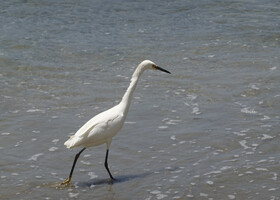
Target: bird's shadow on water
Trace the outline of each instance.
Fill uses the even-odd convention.
[[[109,179],[111,178],[105,179],[93,179],[86,182],[78,182],[76,185],[80,187],[88,187],[102,185],[109,185],[121,183],[129,181],[134,179],[143,178],[149,175],[153,174],[153,172],[148,172],[139,174],[131,175],[123,175],[115,177],[115,180]]]
[[[176,168],[164,169],[158,170],[157,173],[156,173],[152,171],[139,174],[124,175],[118,176],[115,177],[115,180],[111,180],[110,178],[104,179],[92,179],[86,182],[78,182],[76,185],[76,186],[81,187],[87,187],[103,185],[110,185],[127,182],[132,180],[137,179],[143,178],[154,174],[160,174],[161,172],[168,171],[174,171],[178,169],[178,167],[174,167]]]

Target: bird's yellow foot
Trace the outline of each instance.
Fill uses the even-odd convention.
[[[71,180],[71,178],[69,176],[66,180],[61,183],[61,185],[63,185],[68,184]]]

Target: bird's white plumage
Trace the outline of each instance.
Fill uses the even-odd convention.
[[[68,148],[72,148],[80,146],[86,147],[90,147],[100,145],[106,143],[108,150],[111,143],[113,137],[119,132],[123,125],[131,102],[132,94],[136,87],[138,80],[140,76],[145,70],[150,69],[156,69],[164,71],[170,74],[170,72],[158,67],[152,61],[146,60],[139,64],[132,76],[130,84],[121,101],[119,104],[95,116],[86,123],[72,136],[63,144]]]
[[[118,131],[122,128],[125,118],[124,114],[121,110],[119,105],[116,106],[97,115],[91,119],[86,123],[77,131],[75,135],[71,136],[69,140],[68,140],[63,144],[66,145],[68,149],[69,148],[73,148],[79,146],[89,147],[94,146],[100,145],[106,143],[110,145],[109,143],[111,142],[111,138],[116,135]]]

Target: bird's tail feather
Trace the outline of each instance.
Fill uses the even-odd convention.
[[[80,140],[77,140],[77,136],[76,138],[75,135],[71,136],[64,144],[67,148],[75,148],[73,147],[77,146],[77,142]]]

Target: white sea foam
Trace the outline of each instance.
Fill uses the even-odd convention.
[[[257,171],[270,171],[266,168],[256,168]]]
[[[35,161],[37,161],[38,157],[43,156],[41,155],[45,155],[43,153],[39,153],[37,154],[36,154],[30,157],[28,160]]]
[[[213,171],[203,174],[206,176],[214,174],[219,174],[223,172],[219,170],[215,170],[217,171]]]
[[[277,67],[275,66],[273,67],[271,67],[270,70],[273,71],[277,69]]]
[[[94,172],[89,172],[88,174],[90,177],[90,179],[94,179],[98,177]]]
[[[278,179],[278,174],[274,172],[273,175],[273,177],[271,179],[275,181],[279,180]]]
[[[257,90],[261,89],[258,87],[254,84],[253,83],[250,87],[251,87],[251,89]]]
[[[157,199],[163,199],[167,197],[169,196],[165,194],[164,194],[157,194]]]
[[[245,149],[251,148],[245,144],[248,142],[246,140],[242,140],[238,142],[240,143],[239,144]]]
[[[232,168],[232,166],[223,166],[223,167],[219,169],[222,171],[224,171]]]
[[[183,120],[168,120],[170,121],[166,122],[166,124],[172,125],[176,125]]]
[[[49,152],[50,150],[52,152],[57,150],[59,148],[57,147],[53,147],[49,148]]]
[[[79,194],[80,193],[73,193],[71,192],[68,194],[70,198],[77,198]]]
[[[57,144],[58,141],[59,143],[59,139],[54,139],[51,141],[55,144]]]
[[[241,111],[242,113],[251,114],[257,114],[257,111],[254,110],[254,108],[246,107],[244,108],[242,108]]]
[[[172,140],[176,140],[176,136],[174,135],[173,135],[169,138]]]
[[[260,164],[259,163],[267,162],[267,160],[265,159],[261,159],[263,160],[260,160],[256,163]]]
[[[85,165],[90,165],[92,163],[88,161],[81,160],[80,162]]]
[[[274,137],[267,134],[263,134],[263,137],[260,139],[264,140],[269,139],[275,138]]]
[[[189,95],[191,94],[187,95],[187,99],[192,101],[196,99],[197,99],[197,95]]]
[[[265,114],[261,120],[267,120],[272,119],[268,116],[266,115]]]
[[[32,113],[36,112],[45,113],[45,110],[39,109],[30,109],[25,112]]]
[[[187,142],[183,140],[179,142],[179,144],[183,144]]]
[[[201,114],[200,109],[197,107],[193,107],[192,112],[192,114],[196,114],[197,115]]]
[[[208,197],[209,195],[205,193],[200,193],[200,196],[203,197]]]
[[[215,183],[212,181],[207,181],[205,182],[209,185],[213,185]]]
[[[154,194],[160,194],[162,192],[158,190],[154,190],[149,193]]]
[[[136,122],[132,121],[126,121],[125,124],[136,124]]]
[[[238,132],[234,132],[232,133],[238,136],[247,136],[245,135],[247,134]]]
[[[162,129],[167,129],[169,127],[167,126],[160,126],[157,128]]]

